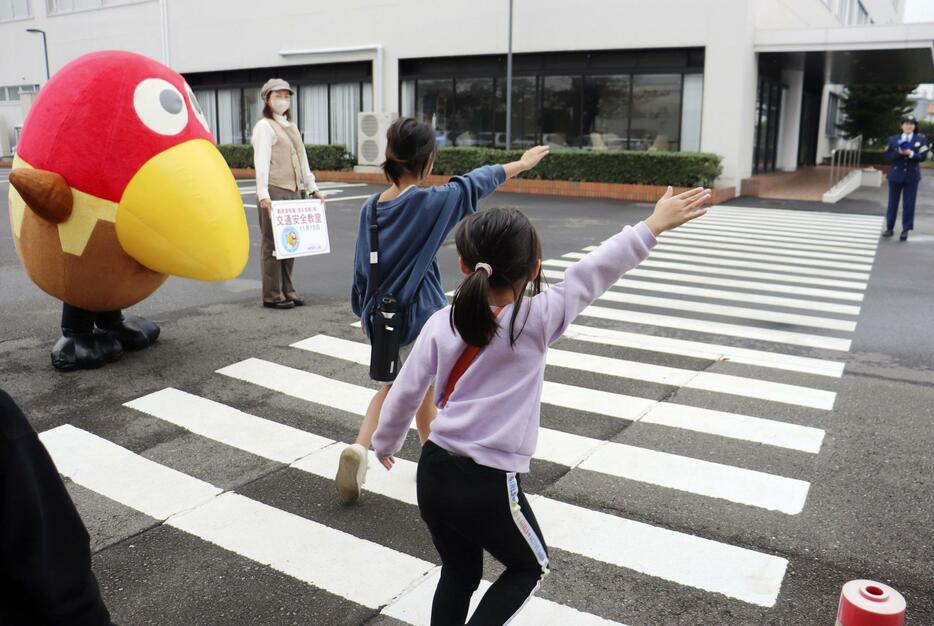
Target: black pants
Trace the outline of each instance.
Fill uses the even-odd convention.
[[[417,471],[417,488],[419,509],[442,560],[441,577],[434,596],[431,617],[432,626],[464,625],[470,599],[482,579],[484,549],[506,566],[506,570],[487,591],[469,622],[471,626],[499,626],[509,621],[535,593],[548,570],[547,548],[536,520],[521,488],[518,475],[479,465],[470,459],[452,455],[429,440],[423,448]]]
[[[888,208],[886,218],[886,226],[888,230],[893,230],[895,226],[897,216],[899,201],[899,197],[903,198],[902,229],[906,231],[913,230],[913,226],[917,193],[919,181],[905,182],[896,182],[888,181],[889,193]]]

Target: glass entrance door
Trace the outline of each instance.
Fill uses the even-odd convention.
[[[762,78],[759,83],[756,105],[756,126],[754,138],[753,165],[754,174],[774,171],[776,167],[778,138],[781,113],[782,85],[779,81]]]

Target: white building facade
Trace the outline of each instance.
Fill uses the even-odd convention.
[[[904,36],[902,0],[581,0],[513,0],[512,146],[521,147],[543,142],[562,147],[595,150],[634,149],[714,152],[724,157],[721,186],[734,185],[753,174],[817,163],[831,144],[825,139],[832,81],[847,68],[832,59],[835,52],[877,41],[876,53],[909,49],[924,66],[924,47],[913,42],[927,40],[926,72],[931,65],[930,30]],[[374,110],[413,115],[434,125],[440,144],[499,147],[506,146],[506,61],[509,0],[475,0],[472,4],[450,0],[284,0],[263,4],[241,0],[0,0],[0,154],[12,141],[25,113],[20,94],[46,82],[42,35],[27,28],[46,32],[50,73],[83,53],[104,49],[127,49],[160,59],[187,77],[221,144],[245,142],[260,112],[259,87],[271,76],[283,77],[298,87],[296,114],[306,143],[340,143],[356,149],[356,112]]]

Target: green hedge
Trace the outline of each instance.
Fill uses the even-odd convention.
[[[527,178],[555,180],[662,185],[689,187],[696,185],[711,186],[722,170],[720,157],[714,154],[702,153],[648,151],[608,151],[554,150],[535,169],[522,175]],[[462,174],[484,164],[501,163],[517,160],[522,154],[521,150],[504,150],[484,148],[467,148],[449,147],[439,149],[434,167],[434,173],[444,175]]]
[[[311,170],[350,170],[357,161],[352,155],[348,154],[344,145],[305,145],[306,151]],[[217,146],[229,166],[233,168],[253,168],[253,147],[248,144],[226,144]]]
[[[707,153],[643,151],[605,151],[555,150],[533,170],[522,175],[526,178],[575,181],[662,185],[688,187],[696,185],[711,186],[722,170],[720,157]],[[520,158],[523,151],[486,148],[446,147],[438,149],[433,172],[440,175],[459,175],[486,164],[511,162]],[[351,170],[356,160],[341,145],[305,145],[311,170]],[[227,163],[233,168],[251,168],[253,164],[253,151],[250,145],[228,144],[218,146]]]

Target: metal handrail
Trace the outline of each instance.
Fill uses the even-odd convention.
[[[858,168],[861,162],[861,149],[863,136],[862,134],[845,141],[842,146],[832,150],[831,155],[831,161],[829,187],[832,189],[838,182],[844,178],[851,169]]]

